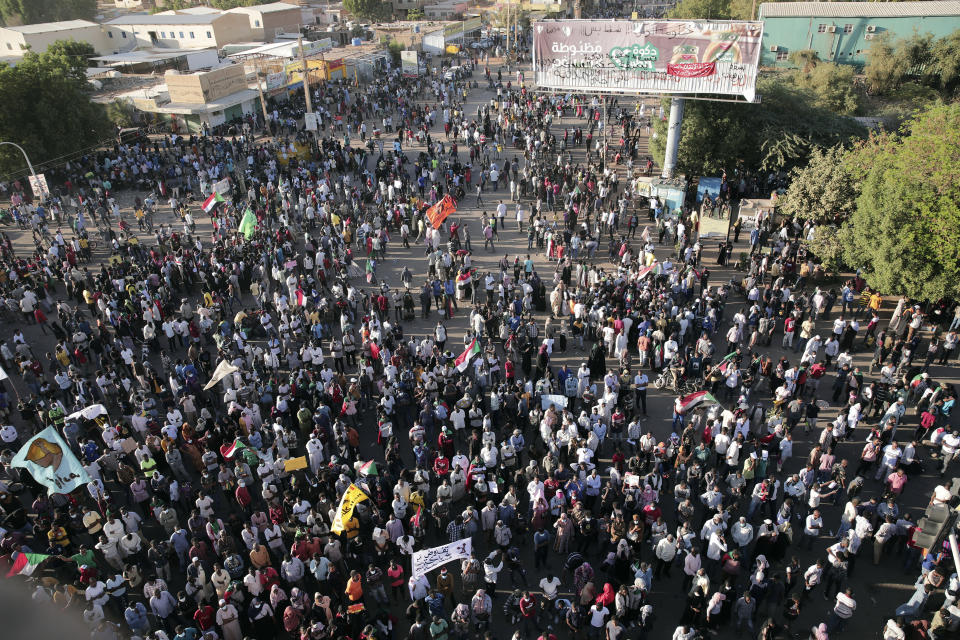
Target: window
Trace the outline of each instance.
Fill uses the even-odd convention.
[[[179,32],[179,38],[183,39],[184,37],[184,32]]]
[[[210,39],[211,37],[212,39],[212,35],[210,31],[207,31],[206,34],[206,38]]]
[[[189,37],[194,40],[195,36],[194,32],[189,32]]]
[[[255,27],[258,28],[261,26],[260,22],[259,20],[255,20],[254,23]]]
[[[776,56],[776,60],[779,61],[787,60],[788,58],[788,51],[787,51],[782,48],[779,48],[781,49],[777,51]]]
[[[824,33],[826,30],[826,24],[819,24],[818,27],[818,33]]]
[[[843,33],[848,34],[852,33],[854,24],[846,24],[845,23]]]
[[[111,38],[111,40],[114,36],[112,31],[108,31],[108,38]]]
[[[123,39],[126,39],[127,37],[127,33],[125,32],[121,32],[121,35]]]
[[[159,33],[160,39],[165,39],[166,37],[166,36],[165,32],[162,31]]]

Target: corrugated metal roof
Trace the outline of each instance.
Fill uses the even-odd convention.
[[[163,15],[159,14],[147,15],[133,15],[121,16],[104,24],[111,25],[182,25],[211,24],[225,15],[219,14],[187,15]]]
[[[25,34],[35,34],[46,33],[92,27],[99,27],[97,23],[84,20],[71,20],[67,21],[53,22],[10,27],[5,27],[10,30]]]
[[[871,2],[867,1],[855,2],[777,2],[760,4],[760,19],[776,17],[873,18],[937,16],[960,16],[960,1],[950,0],[930,0],[924,1],[890,2]]]

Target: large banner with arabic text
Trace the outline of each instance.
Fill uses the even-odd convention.
[[[701,21],[545,20],[533,24],[535,82],[539,88],[567,91],[609,92],[647,94],[714,94],[740,96],[751,102],[755,99],[755,88],[762,36],[762,22]]]
[[[460,540],[436,547],[414,552],[411,562],[411,577],[418,578],[434,569],[452,561],[469,557],[472,551],[472,541],[469,537]]]

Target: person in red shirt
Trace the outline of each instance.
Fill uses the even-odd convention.
[[[519,606],[522,618],[523,632],[525,636],[530,637],[531,628],[538,630],[536,598],[529,591],[525,591],[519,602]]]
[[[213,629],[215,618],[215,612],[212,606],[208,604],[204,605],[200,605],[194,615],[193,618],[203,634]]]
[[[434,460],[433,469],[437,477],[441,481],[447,477],[450,471],[449,465],[449,461],[445,456],[441,455]]]

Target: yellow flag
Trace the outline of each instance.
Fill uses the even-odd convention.
[[[342,533],[345,528],[344,523],[351,519],[355,506],[360,502],[369,499],[367,495],[358,487],[352,483],[344,493],[342,497],[331,527],[331,531],[336,534]]]

